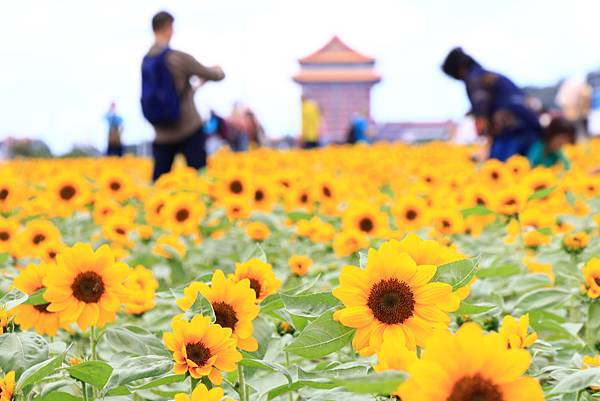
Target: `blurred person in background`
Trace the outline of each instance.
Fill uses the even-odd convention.
[[[194,103],[194,91],[205,81],[221,81],[225,76],[220,66],[207,67],[197,61],[193,56],[169,47],[173,32],[174,17],[167,12],[163,11],[156,14],[151,21],[155,39],[142,64],[142,108],[144,115],[153,126],[156,134],[153,144],[154,167],[153,176],[154,181],[163,174],[169,172],[177,152],[183,154],[189,166],[198,169],[206,166],[205,136],[203,132],[203,123]],[[195,76],[199,85],[193,85],[189,81]]]
[[[525,93],[505,76],[485,69],[469,55],[463,52],[462,48],[456,47],[448,54],[443,64],[442,69],[447,75],[465,84],[468,97],[472,107],[471,112],[475,117],[478,134],[486,136],[488,143],[489,151],[486,151],[489,158],[505,161],[511,156],[517,154],[526,156],[534,143],[540,139],[542,130],[537,117],[533,111],[527,107]]]
[[[370,122],[365,111],[361,113],[355,113],[351,121],[349,130],[348,135],[347,143],[352,144],[359,143],[357,142],[371,143]]]
[[[320,107],[317,102],[303,95],[302,97],[301,114],[301,144],[304,149],[308,149],[317,148],[319,145],[319,135],[322,117]]]
[[[268,141],[263,127],[252,109],[246,108],[244,115],[246,121],[245,125],[247,130],[249,142],[250,147],[252,148],[268,146]]]
[[[121,136],[123,131],[123,118],[117,113],[116,104],[115,102],[112,102],[107,113],[105,115],[105,119],[108,125],[108,144],[106,154],[108,156],[117,156],[119,157],[123,155],[123,148],[121,140]]]
[[[540,166],[547,167],[552,167],[560,163],[566,171],[570,169],[570,164],[563,151],[563,147],[569,144],[575,144],[577,137],[577,133],[575,124],[567,119],[562,117],[555,117],[544,130],[542,138],[533,144],[527,155],[532,167]]]
[[[565,80],[560,86],[555,99],[555,103],[561,107],[564,117],[575,124],[578,136],[587,136],[588,132],[587,128],[588,122],[588,117],[591,108],[592,92],[592,88],[587,82],[585,75],[576,75]]]
[[[249,142],[249,128],[246,113],[246,108],[239,102],[235,102],[231,113],[227,120],[229,128],[229,136],[228,141],[233,151],[238,152],[248,151]]]

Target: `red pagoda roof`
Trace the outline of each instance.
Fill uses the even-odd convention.
[[[379,82],[381,79],[379,75],[372,69],[323,69],[319,70],[302,70],[293,77],[294,81],[301,83],[308,82]]]
[[[317,51],[299,60],[300,64],[355,64],[374,63],[374,59],[357,52],[341,41],[340,37],[334,36],[326,45]]]

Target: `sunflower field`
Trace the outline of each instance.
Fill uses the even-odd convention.
[[[587,173],[600,164],[600,142],[593,141],[566,149],[573,168],[567,171],[531,167],[524,157],[475,164],[469,157],[473,149],[441,143],[414,146],[386,144],[331,147],[308,151],[256,150],[241,154],[222,151],[210,157],[208,169],[199,173],[180,165],[151,184],[151,161],[139,158],[14,160],[0,166],[0,401],[174,400],[179,401],[366,401],[399,399],[405,401],[600,401],[600,177]]]

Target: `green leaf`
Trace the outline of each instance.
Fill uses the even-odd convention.
[[[478,305],[462,302],[459,308],[455,313],[458,315],[474,315],[483,314],[497,308],[497,305]]]
[[[544,188],[534,192],[528,199],[528,201],[531,201],[543,199],[547,197],[555,191],[556,187],[557,186],[553,186],[553,187]]]
[[[430,281],[437,282],[444,282],[452,285],[454,291],[463,287],[469,283],[476,274],[478,265],[478,258],[472,259],[465,259],[438,266],[435,277]]]
[[[130,325],[128,326],[110,327],[104,332],[99,341],[98,347],[99,351],[102,356],[110,356],[113,358],[103,358],[107,360],[112,359],[116,360],[121,359],[128,358],[132,356],[142,356],[151,355],[170,356],[170,354],[160,339],[145,329]]]
[[[44,294],[46,290],[45,288],[41,288],[28,297],[27,301],[25,302],[26,304],[35,305],[43,305],[49,303],[43,298],[43,294]]]
[[[522,312],[525,312],[540,309],[544,309],[554,305],[554,306],[564,301],[570,295],[568,291],[552,288],[541,288],[527,293],[517,300],[513,309],[518,309]]]
[[[586,330],[588,343],[593,346],[597,338],[595,338],[600,331],[600,302],[594,301],[590,303],[588,310],[588,317],[586,325]]]
[[[296,222],[302,220],[309,220],[312,216],[312,215],[306,212],[298,211],[295,211],[287,213],[287,217],[294,222]]]
[[[143,385],[138,386],[133,388],[135,390],[144,390],[156,387],[163,385],[175,383],[182,382],[186,379],[186,375],[169,375],[158,379],[153,380]]]
[[[598,367],[588,369],[579,371],[562,378],[551,391],[550,394],[557,394],[574,393],[592,386],[600,386],[600,368]]]
[[[514,264],[508,264],[500,266],[485,268],[480,268],[477,272],[477,278],[484,278],[505,277],[512,276],[520,273],[521,269],[518,265]]]
[[[190,308],[186,311],[184,315],[184,319],[189,320],[196,315],[200,315],[210,317],[212,322],[215,322],[216,319],[212,305],[201,293],[198,293],[194,302]]]
[[[66,355],[64,353],[51,359],[39,363],[30,367],[21,374],[16,384],[15,391],[17,393],[26,387],[52,374],[57,369],[60,367]]]
[[[244,254],[241,259],[244,263],[252,259],[258,259],[264,263],[268,263],[267,261],[267,257],[264,251],[264,250],[260,244],[255,244],[255,246]]]
[[[551,228],[549,227],[543,227],[545,228],[541,228],[537,229],[538,232],[544,235],[545,235],[549,236],[553,234],[553,232]]]
[[[40,398],[40,397],[36,398],[35,401],[82,401],[82,398],[78,397],[75,396],[68,393],[56,391],[47,394]]]
[[[351,378],[342,378],[334,379],[333,382],[337,385],[345,388],[354,393],[365,394],[391,394],[395,392],[400,384],[405,381],[408,375],[406,373],[395,371],[387,371],[379,373],[364,376],[359,376]]]
[[[105,391],[130,383],[136,380],[152,378],[156,378],[165,374],[171,371],[173,367],[173,362],[170,357],[156,356],[141,356],[124,359],[119,365],[115,366],[110,377],[104,387]]]
[[[281,294],[281,298],[287,311],[291,314],[308,318],[316,318],[320,316],[325,312],[336,308],[341,305],[338,299],[333,296],[330,292],[321,292],[317,293],[291,296],[289,295]]]
[[[17,333],[7,333],[0,336],[0,368],[5,372],[14,370],[18,377],[27,369],[42,362],[47,360],[49,355],[49,349],[47,341],[42,337],[32,332],[21,332]]]
[[[99,361],[87,361],[66,369],[72,377],[81,381],[92,385],[97,388],[103,388],[107,382],[113,371],[113,368],[105,362]]]
[[[0,253],[0,266],[5,266],[8,262],[11,256],[10,253],[6,252],[2,252],[4,253]]]
[[[21,291],[15,288],[13,288],[0,299],[0,303],[5,309],[10,310],[19,305],[27,301],[28,295]]]
[[[292,343],[285,350],[308,359],[316,359],[337,351],[349,343],[354,333],[353,329],[344,326],[332,319],[333,312],[329,311],[310,323]]]
[[[269,362],[257,359],[244,358],[238,362],[244,366],[255,368],[281,374],[286,377],[286,378],[290,384],[294,381],[289,371],[283,366],[274,362]]]
[[[464,208],[461,212],[464,218],[466,218],[472,216],[485,216],[493,214],[494,212],[486,207],[482,205],[477,206],[465,209]]]

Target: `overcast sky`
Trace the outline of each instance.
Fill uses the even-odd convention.
[[[229,113],[233,101],[240,100],[253,107],[271,135],[296,134],[299,124],[299,88],[289,77],[298,70],[297,59],[318,49],[336,34],[352,47],[377,59],[377,68],[384,79],[373,91],[373,114],[377,122],[458,118],[467,110],[464,88],[442,75],[438,66],[450,47],[461,44],[487,67],[507,74],[519,84],[552,84],[560,78],[600,66],[600,3],[596,0],[452,0],[131,0],[82,1],[78,0],[0,0],[2,15],[0,27],[0,139],[9,136],[42,137],[57,153],[69,150],[73,143],[92,143],[102,148],[106,140],[106,128],[102,117],[111,101],[115,99],[125,120],[125,142],[132,143],[152,139],[152,128],[144,122],[139,107],[140,61],[151,42],[150,18],[159,9],[167,9],[176,16],[174,47],[190,53],[205,64],[221,64],[227,75],[226,82],[206,84],[195,100],[203,113],[211,106],[221,113]]]

